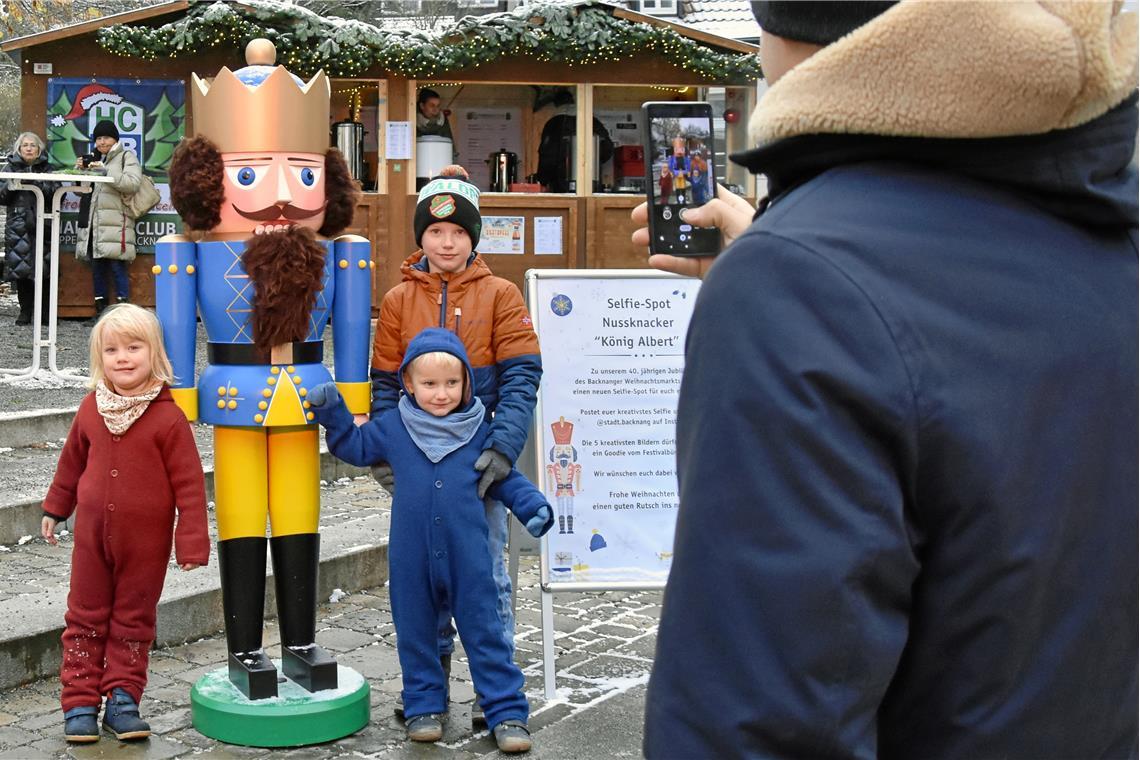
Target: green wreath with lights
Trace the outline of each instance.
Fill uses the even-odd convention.
[[[576,66],[622,61],[644,53],[656,54],[680,68],[714,82],[726,84],[751,84],[761,76],[758,56],[718,51],[684,36],[670,28],[613,17],[608,6],[589,1],[577,5],[529,4],[510,12],[464,17],[440,33],[385,31],[364,22],[321,16],[301,7],[254,0],[245,0],[244,7],[219,1],[193,3],[183,19],[158,27],[120,25],[103,28],[96,34],[99,45],[115,55],[146,60],[180,56],[219,46],[242,48],[252,39],[263,37],[275,42],[279,62],[295,73],[307,77],[322,69],[332,77],[354,77],[376,67],[414,79],[431,79],[447,73],[472,68],[509,56],[526,55],[538,60]]]

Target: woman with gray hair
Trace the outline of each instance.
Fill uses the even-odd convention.
[[[37,211],[35,195],[30,190],[14,190],[11,179],[0,185],[0,204],[7,208],[4,236],[5,259],[4,278],[14,283],[20,307],[15,325],[29,325],[33,314],[35,282],[36,218]],[[43,140],[34,132],[22,132],[16,140],[1,172],[46,173],[51,172]],[[47,205],[59,183],[32,181],[43,193]],[[43,228],[45,263],[51,237],[50,220],[45,218]],[[43,291],[44,311],[49,305],[49,295],[45,284]]]

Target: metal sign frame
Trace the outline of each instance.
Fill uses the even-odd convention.
[[[648,590],[664,589],[665,581],[645,581],[549,582],[548,536],[541,538],[541,568],[540,575],[544,686],[546,700],[555,698],[555,662],[553,594],[559,592]],[[643,279],[692,280],[657,270],[632,269],[610,270],[558,269],[532,269],[525,273],[525,295],[528,309],[538,331],[540,307],[538,300],[538,285],[540,280],[563,279],[581,280],[586,279],[613,280]],[[535,484],[546,494],[547,489],[545,468],[540,466],[541,458],[539,442],[543,437],[543,402],[541,392],[537,401],[531,433],[527,446],[528,455],[533,456]],[[543,382],[550,382],[550,377],[544,373]]]

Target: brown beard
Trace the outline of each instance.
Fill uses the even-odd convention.
[[[321,291],[326,259],[325,247],[317,243],[313,230],[295,225],[285,231],[258,235],[247,241],[242,259],[245,270],[253,284],[254,298],[252,321],[254,343],[259,351],[268,354],[271,348],[279,344],[305,340],[310,331],[310,316],[315,305],[317,293]]]

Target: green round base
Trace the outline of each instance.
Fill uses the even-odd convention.
[[[191,690],[191,709],[193,726],[203,735],[226,743],[257,747],[293,747],[327,742],[350,735],[368,724],[370,717],[370,687],[365,679],[349,667],[338,666],[338,688],[311,693],[288,679],[278,684],[278,697],[261,700],[249,700],[230,683],[226,666],[211,671],[197,681]]]

